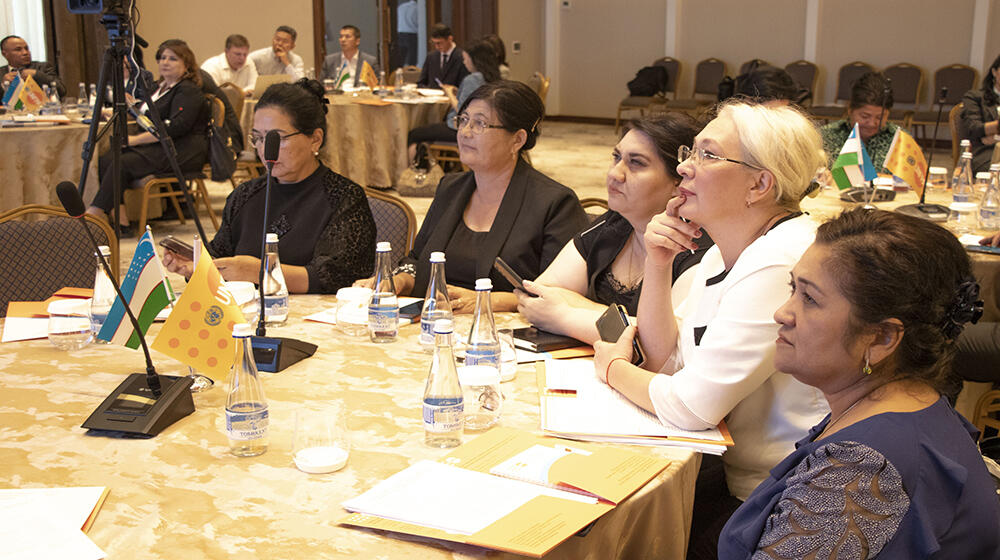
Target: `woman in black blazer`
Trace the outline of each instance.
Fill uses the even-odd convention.
[[[998,55],[985,73],[981,89],[971,90],[965,94],[959,124],[959,131],[962,137],[971,140],[973,157],[972,167],[974,172],[987,171],[990,165],[994,150],[1000,136],[1000,125],[998,125],[998,111],[1000,103],[1000,57]]]
[[[499,255],[522,277],[533,280],[554,259],[564,244],[587,225],[588,219],[573,191],[533,169],[521,155],[534,146],[545,109],[538,95],[525,84],[509,81],[496,81],[481,86],[459,108],[457,141],[462,162],[470,168],[468,172],[446,176],[439,185],[432,203],[416,237],[413,249],[397,269],[393,280],[400,295],[424,295],[428,281],[430,252],[446,252],[446,277],[454,312],[472,312],[475,304],[475,279],[489,277],[493,282],[492,306],[495,311],[515,311],[518,304],[512,286],[492,268],[494,260]],[[371,286],[370,279],[358,283]]]
[[[202,91],[198,65],[192,52],[184,41],[173,39],[162,42],[155,54],[160,75],[159,86],[152,95],[153,107],[164,122],[167,133],[173,141],[181,170],[185,172],[196,171],[202,168],[207,158],[207,131],[209,109],[206,98]],[[170,173],[172,169],[157,139],[148,132],[128,136],[128,147],[122,151],[122,189],[130,188],[135,180],[150,174]],[[113,192],[110,154],[104,154],[99,159],[100,189],[88,209],[88,213],[106,216],[116,203]],[[123,206],[120,213],[123,237],[134,233],[127,230],[128,219]],[[147,113],[148,107],[141,110]]]

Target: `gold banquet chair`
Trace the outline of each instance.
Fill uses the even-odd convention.
[[[61,209],[54,206],[31,204],[0,213],[0,246],[5,248],[0,254],[0,293],[0,316],[5,316],[9,301],[43,301],[63,287],[93,288],[96,269],[96,261],[92,244],[76,218],[71,218]],[[118,276],[119,250],[117,240],[106,220],[87,214],[84,220],[99,244],[109,245],[111,252],[110,265],[114,274]]]
[[[376,241],[389,241],[391,245],[391,256],[392,266],[395,267],[403,257],[409,253],[412,248],[416,232],[416,217],[411,207],[402,199],[387,193],[365,188],[366,196],[376,224]]]
[[[587,214],[590,222],[594,222],[599,217],[608,211],[608,204],[606,199],[598,197],[586,197],[581,199],[580,198],[580,203]]]

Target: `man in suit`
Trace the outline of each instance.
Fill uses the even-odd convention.
[[[342,52],[327,55],[324,60],[321,78],[334,80],[338,87],[357,87],[365,83],[361,80],[362,68],[366,61],[371,67],[377,77],[378,77],[380,68],[375,56],[359,51],[361,36],[360,31],[355,25],[345,25],[340,29],[339,38],[339,44]]]
[[[23,79],[30,75],[39,86],[50,86],[54,82],[60,98],[65,97],[66,90],[53,65],[46,62],[35,61],[31,60],[31,52],[25,40],[15,35],[11,35],[0,40],[0,51],[9,64],[0,68],[0,96],[18,73]]]
[[[427,55],[417,85],[421,87],[440,88],[439,82],[458,87],[462,79],[469,73],[464,64],[463,57],[463,51],[455,45],[451,29],[442,23],[437,23],[432,30],[431,37],[435,50]]]

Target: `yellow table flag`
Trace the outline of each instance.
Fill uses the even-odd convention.
[[[246,321],[235,299],[224,286],[221,275],[203,246],[198,263],[191,278],[153,343],[152,348],[180,361],[214,380],[224,380],[232,364],[235,350],[232,335],[233,326]]]
[[[376,75],[371,65],[366,60],[363,64],[360,77],[362,82],[363,82],[369,87],[373,89],[379,85],[379,79]]]
[[[902,179],[915,191],[918,197],[922,196],[925,178],[928,168],[925,158],[919,146],[912,136],[901,129],[897,129],[885,159],[884,166],[896,176]]]
[[[25,80],[24,87],[19,94],[19,98],[23,104],[22,109],[29,112],[36,112],[42,108],[47,101],[44,91],[30,75]]]

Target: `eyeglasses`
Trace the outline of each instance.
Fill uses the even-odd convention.
[[[706,159],[713,160],[725,161],[742,165],[758,170],[763,170],[763,168],[745,162],[716,155],[702,148],[694,148],[682,145],[678,149],[677,157],[679,162],[682,163],[693,157],[693,162],[700,166]]]
[[[467,114],[463,113],[457,117],[457,130],[461,130],[467,126],[469,126],[474,134],[482,134],[488,129],[503,129],[506,127],[499,125],[491,125],[481,119],[473,119]]]
[[[255,132],[252,132],[249,138],[251,144],[259,147],[264,140],[265,136]],[[287,143],[287,139],[296,135],[303,134],[300,130],[296,132],[281,136],[279,132],[280,142],[280,146],[284,147]]]

